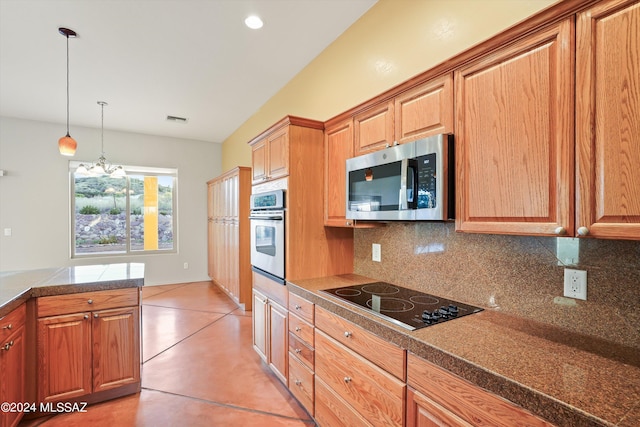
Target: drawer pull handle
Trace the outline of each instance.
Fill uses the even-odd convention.
[[[347,377],[349,376],[345,377],[344,378],[344,382],[347,383],[351,382],[352,378],[351,380],[351,377]]]
[[[300,327],[296,327],[295,330],[296,332],[300,332],[301,330],[301,328]]]
[[[295,353],[300,354],[302,350],[298,348],[296,348],[295,351]]]
[[[299,380],[295,380],[295,385],[297,386],[301,386],[302,382]]]
[[[8,351],[14,344],[14,342],[12,339],[11,341],[6,343],[2,348],[2,350]]]
[[[350,338],[352,336],[352,332],[346,331],[345,330],[344,335],[346,338]]]
[[[5,326],[4,325],[2,329],[5,329],[12,330],[13,327],[11,323]]]
[[[93,304],[93,300],[91,299],[90,299],[86,302],[89,304]]]
[[[299,305],[295,305],[295,310],[300,310],[301,308],[301,306]]]

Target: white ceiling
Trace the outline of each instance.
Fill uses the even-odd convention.
[[[0,0],[0,115],[62,124],[61,137],[65,131],[66,111],[66,38],[58,32],[58,27],[66,27],[78,32],[78,38],[69,39],[70,73],[70,117],[72,137],[74,126],[100,127],[100,108],[96,101],[106,101],[104,126],[109,129],[221,143],[292,78],[374,4],[374,0]],[[261,30],[251,30],[243,24],[248,14],[259,14],[265,25]],[[167,115],[185,117],[190,120],[185,124],[165,121]]]

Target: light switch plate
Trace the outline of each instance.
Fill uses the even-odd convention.
[[[379,244],[373,243],[372,246],[372,261],[379,262],[381,262],[381,245]]]

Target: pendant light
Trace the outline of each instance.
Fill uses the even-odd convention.
[[[73,38],[77,37],[77,33],[74,31],[67,28],[59,27],[59,33],[66,37],[67,41],[67,80],[66,92],[67,98],[67,131],[66,135],[59,139],[58,144],[60,154],[66,156],[72,156],[76,153],[77,143],[69,134],[69,37]]]
[[[96,102],[101,106],[101,155],[96,163],[91,165],[88,168],[85,164],[80,164],[76,171],[76,174],[87,176],[108,176],[114,178],[121,178],[127,176],[122,166],[117,166],[107,163],[104,153],[104,106],[109,105],[103,101]]]

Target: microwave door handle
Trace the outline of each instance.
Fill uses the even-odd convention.
[[[408,202],[408,207],[411,209],[417,209],[418,205],[417,206],[418,194],[418,162],[414,159],[410,159],[408,163],[408,167],[411,171],[410,182],[410,188],[409,190],[411,194],[410,200],[407,196]]]
[[[399,196],[399,201],[398,210],[408,210],[407,195],[407,181],[408,163],[408,159],[403,159],[401,162],[401,186]]]
[[[264,215],[266,216],[249,216],[249,219],[252,220],[276,220],[280,221],[284,219],[282,215],[278,215],[268,216]]]

